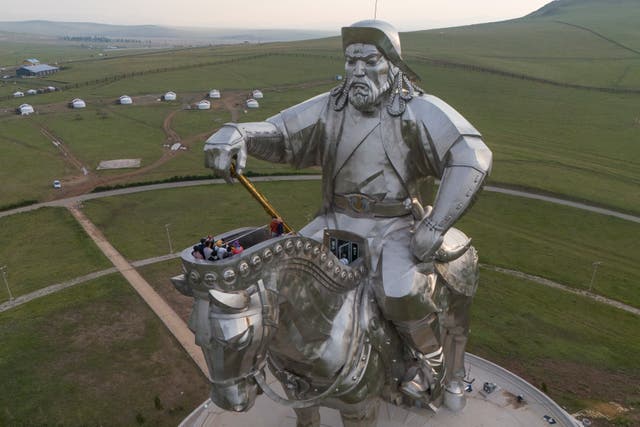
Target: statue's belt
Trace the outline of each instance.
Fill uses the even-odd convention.
[[[348,195],[333,195],[333,206],[336,210],[348,213],[354,213],[361,216],[382,217],[397,217],[407,215],[411,213],[410,208],[403,201],[391,202],[382,202],[361,194],[352,194]]]

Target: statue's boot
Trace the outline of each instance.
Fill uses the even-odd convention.
[[[400,321],[393,322],[404,341],[410,349],[415,363],[409,365],[399,389],[405,394],[434,408],[438,406],[442,400],[443,384],[446,369],[444,354],[440,339],[441,333],[440,319],[437,313],[432,313],[418,321]]]
[[[442,349],[440,348],[433,352],[425,354],[413,351],[414,360],[414,364],[410,365],[400,386],[400,390],[405,394],[435,409],[439,406],[443,398],[443,383],[445,375],[445,370]]]

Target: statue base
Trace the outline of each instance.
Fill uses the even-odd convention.
[[[465,360],[470,385],[465,392],[467,403],[462,411],[455,413],[443,408],[436,413],[422,409],[398,407],[381,401],[377,427],[478,427],[490,425],[494,427],[526,427],[555,425],[559,427],[581,427],[580,423],[546,395],[524,380],[501,367],[479,357],[466,353]],[[181,423],[179,427],[296,427],[296,417],[293,410],[282,406],[261,394],[251,410],[245,413],[234,413],[222,410],[208,400],[195,410]],[[326,427],[343,427],[338,411],[327,408],[321,408],[321,426]],[[278,383],[272,376],[268,381],[274,388],[279,389]]]

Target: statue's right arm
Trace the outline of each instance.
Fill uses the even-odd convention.
[[[305,167],[310,165],[307,159],[317,157],[306,155],[309,151],[318,148],[309,143],[312,128],[316,125],[327,103],[328,94],[323,94],[287,109],[269,118],[265,122],[226,123],[205,142],[205,166],[210,167],[219,175],[230,181],[229,170],[232,160],[236,158],[236,168],[239,173],[244,169],[248,154],[269,161],[279,163],[289,163],[297,167]]]

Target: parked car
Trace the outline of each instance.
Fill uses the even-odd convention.
[[[61,182],[58,180],[54,180],[53,183],[53,187],[56,189],[60,189],[61,187]]]

